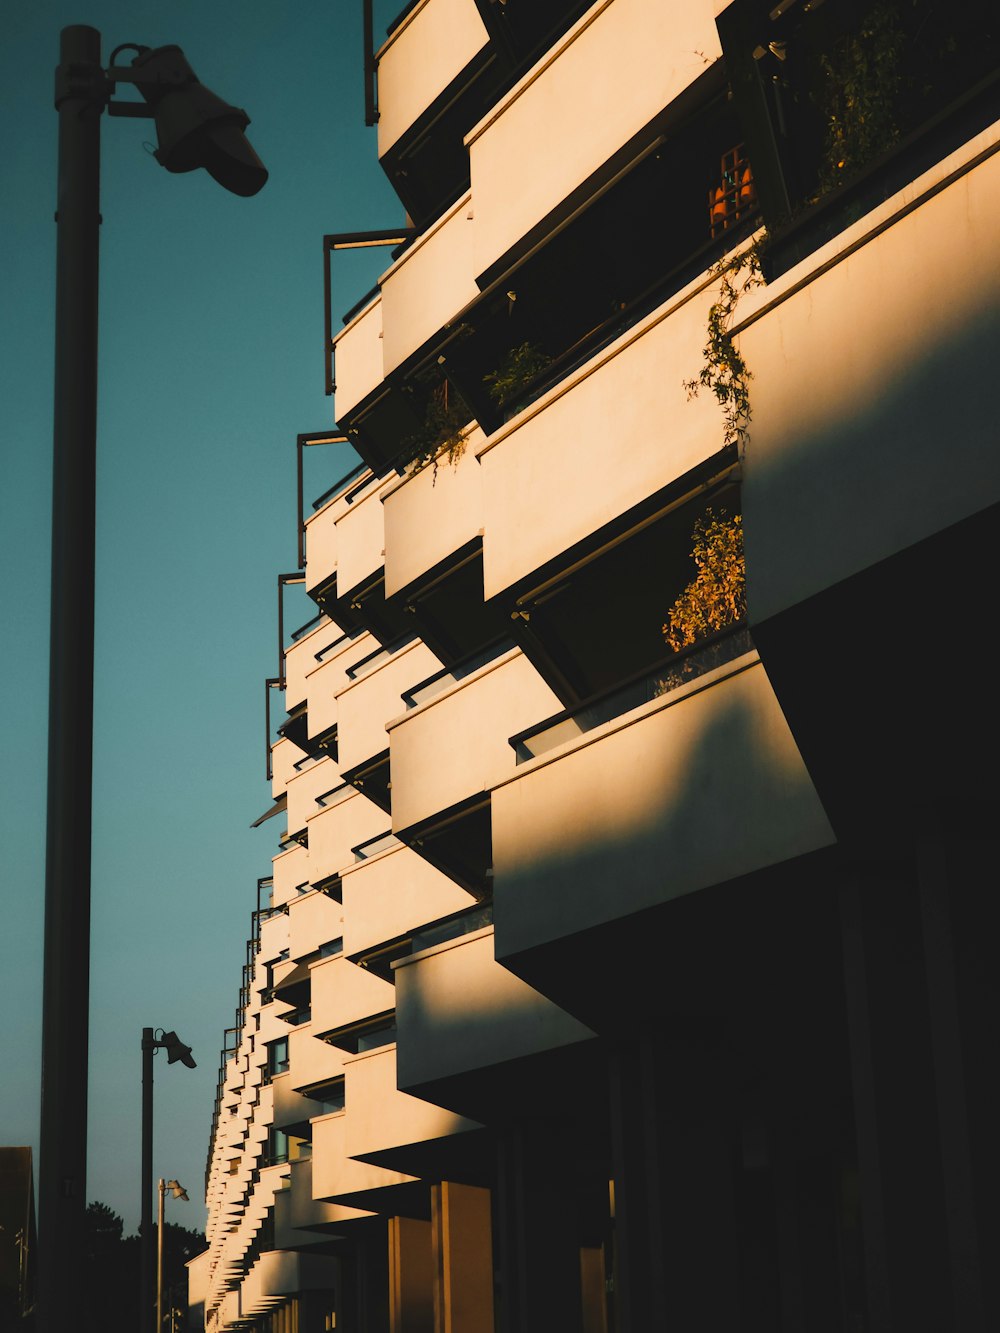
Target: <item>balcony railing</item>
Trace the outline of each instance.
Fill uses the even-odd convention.
[[[663,658],[653,667],[617,686],[593,697],[574,709],[564,711],[510,738],[518,764],[534,758],[646,703],[692,682],[708,672],[752,650],[753,644],[746,625],[741,623],[718,632],[682,651]]]
[[[429,925],[414,934],[411,943],[411,953],[417,953],[453,939],[468,935],[493,923],[493,903],[481,903]]]
[[[506,638],[494,642],[466,657],[451,667],[445,668],[424,679],[401,696],[408,710],[414,708],[441,693],[452,684],[456,683],[514,647],[514,641]]]

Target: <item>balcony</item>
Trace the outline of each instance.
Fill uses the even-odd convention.
[[[425,923],[461,910],[471,904],[470,895],[406,846],[398,846],[344,870],[342,886],[345,924],[344,950],[349,959],[371,954],[384,946],[408,936],[417,928]]]
[[[465,194],[429,229],[405,250],[380,280],[385,326],[383,342],[384,374],[388,375],[412,357],[429,340],[439,334],[480,293],[474,279],[472,243],[473,230],[471,195]]]
[[[298,896],[289,904],[289,953],[292,960],[300,960],[316,953],[322,945],[343,935],[343,910],[340,904],[321,892],[311,891]]]
[[[273,884],[271,898],[271,904],[275,907],[282,906],[295,896],[299,885],[309,881],[309,854],[305,847],[294,844],[274,858],[272,865]],[[262,934],[268,923],[264,922],[262,926]]]
[[[289,1085],[300,1092],[325,1085],[343,1075],[343,1052],[312,1035],[311,1028],[290,1031],[284,1029],[288,1036],[289,1050]]]
[[[289,740],[281,738],[273,746],[271,751],[272,761],[272,794],[275,799],[284,794],[287,783],[294,775],[296,762],[302,759],[303,751]]]
[[[348,1111],[345,1142],[346,1149],[351,1157],[379,1162],[383,1155],[405,1146],[416,1145],[481,1128],[479,1124],[398,1090],[396,1075],[396,1047],[389,1046],[346,1057],[345,1066]]]
[[[552,951],[547,966],[561,979],[558,999],[583,1017],[613,1014],[643,1005],[646,988],[666,987],[669,979],[653,959],[670,944],[669,918],[650,914],[690,894],[790,865],[833,844],[833,833],[765,673],[751,651],[520,764],[516,775],[493,791],[494,883],[497,957],[532,977],[531,957]]]
[[[393,830],[412,830],[474,797],[483,795],[513,770],[514,760],[507,737],[559,709],[559,700],[517,648],[506,652],[389,723],[393,785]]]
[[[336,766],[330,759],[306,757],[298,761],[287,784],[287,827],[289,835],[297,835],[306,829],[307,821],[317,810],[316,798],[331,788],[339,779]]]
[[[377,53],[379,100],[378,150],[381,159],[459,76],[489,41],[474,0],[424,0],[409,9],[404,19],[394,26],[388,39]]]
[[[353,847],[368,837],[373,837],[384,830],[386,821],[385,812],[361,794],[351,794],[337,803],[321,810],[307,821],[309,840],[309,879],[316,886],[340,874],[343,868],[354,863]]]
[[[285,707],[288,713],[305,701],[307,696],[306,677],[315,666],[315,653],[340,633],[329,621],[323,621],[293,640],[285,651]]]
[[[353,409],[377,388],[383,379],[382,324],[381,300],[377,298],[351,319],[334,340],[335,356],[335,408],[338,421],[349,416]]]
[[[277,1249],[294,1249],[322,1243],[323,1236],[336,1236],[340,1227],[366,1214],[356,1209],[314,1198],[313,1191],[313,1161],[310,1156],[291,1163],[288,1188],[276,1196],[275,1227],[275,1245]],[[340,1285],[340,1272],[339,1267],[325,1279],[331,1290]],[[336,1260],[327,1260],[332,1266]]]
[[[378,643],[368,631],[355,629],[349,633],[338,633],[318,645],[306,674],[306,692],[310,739],[328,736],[337,723],[336,694],[350,679],[347,672],[355,663],[377,649]]]
[[[428,647],[417,638],[394,648],[380,649],[350,669],[353,677],[337,696],[338,728],[338,753],[341,772],[348,776],[364,768],[388,750],[389,741],[386,732],[386,720],[398,714],[402,707],[402,694],[411,685],[440,668],[441,664]]]
[[[706,394],[689,401],[684,381],[695,377],[702,363],[708,311],[716,295],[716,285],[702,275],[488,438],[479,449],[484,503],[484,596],[489,599],[523,580],[716,455],[723,445],[719,406]],[[619,441],[609,462],[608,439]]]
[[[364,1024],[375,1017],[392,1011],[395,1002],[393,986],[340,956],[317,963],[311,969],[312,991],[312,1031],[318,1035],[336,1034],[343,1049],[349,1049],[354,1044],[349,1037],[340,1042],[339,1035]]]
[[[555,209],[687,90],[722,53],[711,8],[673,0],[651,12],[643,0],[613,0],[611,4],[594,5],[468,135],[475,215],[475,273],[486,274]],[[577,133],[582,122],[588,125],[587,135]]]
[[[313,1172],[312,1185],[314,1198],[335,1201],[339,1199],[362,1200],[376,1191],[391,1189],[414,1183],[412,1176],[353,1159],[348,1153],[347,1146],[349,1109],[322,1117],[313,1122]],[[377,1204],[379,1195],[375,1194],[371,1201]]]
[[[523,1115],[529,1106],[539,1114],[558,1089],[543,1086],[550,1076],[531,1058],[588,1042],[594,1033],[495,961],[493,926],[488,927],[434,945],[395,963],[398,1043],[396,1053],[398,1086],[469,1115],[488,1120],[510,1113]],[[563,1062],[558,1057],[547,1062],[552,1070],[563,1070]]]
[[[753,375],[753,426],[745,488],[748,593],[756,643],[840,837],[917,837],[932,811],[948,810],[963,819],[987,817],[993,798],[980,781],[981,758],[1000,737],[980,702],[994,693],[988,653],[962,652],[961,690],[931,690],[927,671],[905,669],[901,649],[933,607],[947,608],[949,624],[976,626],[992,596],[991,551],[1000,496],[1000,458],[991,442],[995,435],[991,352],[1000,324],[1000,285],[995,258],[1000,196],[1000,127],[993,125],[748,300],[740,346]],[[865,670],[842,677],[832,647],[849,637],[864,646]],[[852,761],[859,749],[872,757],[863,772]]]

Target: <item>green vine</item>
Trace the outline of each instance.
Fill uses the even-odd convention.
[[[704,365],[696,378],[683,382],[689,398],[696,397],[702,389],[710,390],[722,409],[724,424],[724,444],[745,446],[749,438],[748,426],[751,415],[749,384],[752,375],[732,336],[732,328],[738,304],[746,293],[763,283],[761,260],[762,239],[735,255],[720,261],[710,272],[710,277],[720,282],[718,297],[708,311],[708,339],[703,349]]]
[[[512,402],[527,385],[551,363],[552,358],[546,354],[538,344],[527,341],[508,352],[498,369],[484,376],[483,383],[492,399],[502,408]]]
[[[454,467],[464,454],[471,428],[471,412],[463,399],[447,380],[443,380],[431,390],[421,427],[403,441],[404,459],[414,464],[414,471],[419,471],[431,463],[436,475],[441,455],[446,454],[449,463]]]

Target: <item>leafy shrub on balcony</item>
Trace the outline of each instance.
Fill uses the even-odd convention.
[[[545,353],[537,343],[526,341],[508,352],[498,369],[485,375],[482,381],[490,396],[502,410],[516,402],[523,392],[551,363],[552,358]]]
[[[746,614],[745,561],[741,515],[730,516],[724,509],[717,514],[709,507],[695,522],[692,533],[692,559],[696,569],[695,576],[678,595],[669,610],[662,631],[668,646],[677,653],[744,619]],[[697,665],[688,658],[660,681],[657,692],[663,695],[699,673]]]

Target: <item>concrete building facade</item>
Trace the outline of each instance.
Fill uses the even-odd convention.
[[[970,1333],[999,1327],[995,907],[998,710],[985,637],[993,599],[1000,475],[994,365],[1000,338],[1000,28],[990,6],[753,0],[420,0],[407,6],[370,62],[379,157],[408,215],[381,279],[331,339],[336,421],[363,461],[305,520],[302,578],[319,614],[284,645],[278,680],[286,715],[270,759],[280,850],[258,888],[236,1021],[223,1052],[207,1176],[210,1248],[192,1264],[192,1306],[208,1333],[241,1327],[267,1333],[643,1333],[658,1329],[799,1333]],[[745,603],[671,651],[663,633],[698,575],[696,533],[738,519],[745,551]]]

